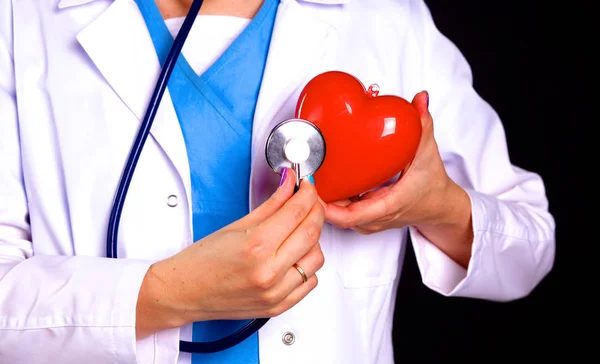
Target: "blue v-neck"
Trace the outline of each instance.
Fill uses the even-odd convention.
[[[168,84],[168,88],[186,144],[191,176],[193,237],[197,241],[247,214],[249,210],[248,197],[252,122],[265,65],[279,0],[265,0],[258,12],[244,30],[215,62],[201,75],[196,74],[183,55],[179,57]],[[218,363],[239,364],[255,364],[259,363],[258,350],[258,334],[254,334],[237,346],[217,353],[192,355],[192,364],[214,364]],[[161,64],[166,58],[173,42],[173,38],[153,0],[135,0],[144,18]],[[211,341],[231,334],[248,321],[218,320],[193,324],[193,341]]]
[[[248,110],[229,102],[233,99],[239,98],[240,81],[245,84],[260,84],[264,68],[277,8],[278,0],[265,0],[258,12],[244,30],[214,63],[201,76],[195,73],[183,54],[178,58],[176,70],[184,75],[194,88],[217,109],[223,112],[223,116],[233,129],[240,131],[240,114]],[[145,20],[161,64],[163,64],[173,42],[173,38],[153,0],[135,0]],[[235,77],[234,72],[243,75],[242,79]],[[169,87],[169,92],[173,94],[173,87]],[[261,67],[255,67],[258,63],[262,63]],[[246,126],[242,128],[250,132]],[[251,111],[253,115],[254,107]]]

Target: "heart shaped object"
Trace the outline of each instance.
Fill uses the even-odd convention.
[[[401,97],[389,95],[378,96],[379,87],[374,83],[367,90],[357,78],[347,73],[336,71],[329,71],[316,76],[306,85],[299,96],[295,117],[313,122],[321,131],[326,143],[326,154],[324,162],[314,175],[315,185],[320,197],[327,203],[356,196],[380,186],[405,169],[414,157],[420,141],[422,128],[419,113],[411,103]]]

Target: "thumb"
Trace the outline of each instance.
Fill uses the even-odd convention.
[[[250,225],[256,225],[267,219],[282,207],[294,194],[295,180],[295,175],[293,169],[285,168],[281,180],[280,185],[276,191],[272,194],[270,198],[241,220],[240,221]]]
[[[416,108],[420,116],[423,128],[428,128],[433,126],[433,121],[430,113],[428,108],[429,106],[429,95],[427,91],[421,91],[415,95],[412,101],[412,105]]]

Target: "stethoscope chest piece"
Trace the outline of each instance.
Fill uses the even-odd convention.
[[[324,138],[317,126],[310,122],[302,119],[290,119],[280,123],[273,128],[267,140],[265,150],[267,162],[272,170],[279,173],[285,168],[290,168],[294,169],[297,175],[297,180],[304,178],[313,174],[320,168],[324,160],[326,152],[326,146]]]

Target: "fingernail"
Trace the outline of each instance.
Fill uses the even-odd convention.
[[[312,184],[315,185],[314,177],[312,175],[308,175],[310,176],[307,176],[308,181]]]
[[[428,108],[429,106],[429,93],[426,91],[425,90],[426,96],[426,104]]]
[[[284,169],[281,175],[281,179],[279,185],[279,186],[283,185],[285,181],[287,176],[288,170],[289,169],[285,168]]]

